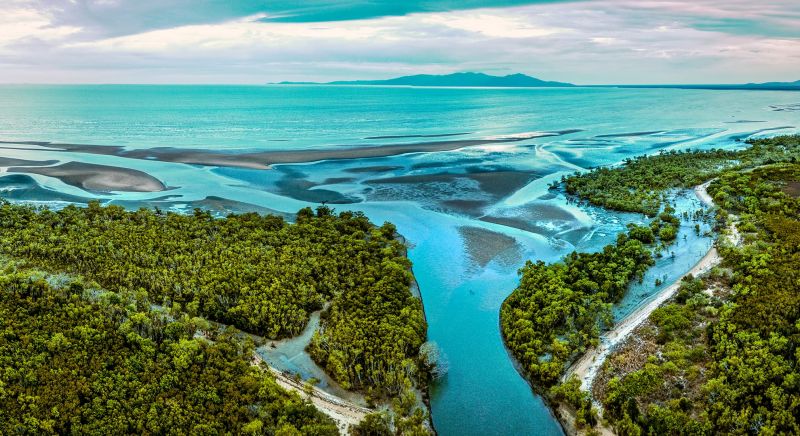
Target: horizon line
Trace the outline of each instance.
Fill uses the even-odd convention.
[[[681,83],[604,83],[582,84],[567,82],[562,82],[570,86],[457,86],[430,86],[408,85],[383,85],[351,83],[337,83],[341,82],[376,82],[398,78],[394,77],[389,79],[366,79],[338,80],[327,82],[305,81],[294,81],[288,80],[277,82],[198,82],[194,83],[176,82],[0,82],[0,86],[249,86],[253,87],[262,86],[305,86],[370,87],[402,87],[425,88],[548,88],[597,87],[665,87],[688,86],[707,86],[711,87],[761,85],[774,83],[779,84],[792,84],[800,81],[787,81],[712,83],[685,82]]]

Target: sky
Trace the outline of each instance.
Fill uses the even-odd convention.
[[[318,81],[389,78],[409,74],[442,74],[464,71],[476,71],[499,75],[523,73],[543,79],[585,84],[737,83],[800,80],[800,0],[385,0],[0,0],[0,83],[232,83],[255,84],[280,81]]]

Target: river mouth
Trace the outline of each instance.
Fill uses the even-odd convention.
[[[645,217],[611,212],[578,204],[550,185],[573,171],[617,163],[636,155],[680,148],[740,147],[734,139],[751,135],[762,129],[800,125],[800,111],[772,111],[769,107],[796,104],[796,94],[665,90],[447,90],[447,96],[458,104],[441,105],[442,90],[417,90],[413,98],[399,92],[376,89],[327,89],[327,96],[302,88],[228,90],[229,98],[214,89],[181,90],[187,103],[177,108],[168,91],[149,90],[136,97],[107,88],[0,89],[0,117],[4,122],[0,139],[15,143],[0,144],[5,161],[0,161],[0,197],[56,207],[95,199],[128,208],[151,207],[188,213],[197,207],[219,214],[250,212],[292,214],[303,207],[325,203],[337,210],[363,211],[373,222],[391,221],[408,241],[429,324],[429,339],[438,343],[449,363],[449,373],[430,390],[434,424],[441,435],[560,434],[561,429],[544,404],[518,374],[502,344],[498,324],[499,305],[518,283],[517,269],[527,260],[555,261],[573,250],[594,251],[611,242],[628,222],[643,222]],[[622,301],[614,311],[621,318],[654,294],[656,277],[667,283],[690,267],[692,254],[705,252],[709,239],[695,234],[692,223],[682,230],[675,246]],[[50,171],[29,171],[25,168],[54,166],[79,161],[84,169],[121,168],[130,170],[101,179],[134,187],[164,186],[172,189],[155,193],[112,183],[110,190],[87,189]],[[348,146],[361,152],[349,159],[306,159],[302,162],[282,162],[269,168],[252,153],[281,152],[281,156],[307,156],[314,148],[340,154]],[[233,98],[257,101],[290,101],[303,108],[303,120],[288,112],[240,111]],[[371,146],[446,142],[446,146],[367,156]],[[101,153],[78,149],[55,151],[38,143],[105,144],[127,153]],[[205,160],[159,159],[160,148],[201,151]],[[344,112],[334,103],[348,99],[362,105],[357,112]],[[697,205],[688,198],[675,200],[689,210]],[[528,132],[570,132],[547,136],[524,135]],[[225,123],[211,115],[226,109]],[[758,124],[734,123],[730,120],[763,120]],[[523,138],[518,140],[486,142],[487,138]],[[209,162],[208,156],[235,156]],[[170,117],[153,115],[158,107]]]

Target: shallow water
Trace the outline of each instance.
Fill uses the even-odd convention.
[[[738,147],[736,140],[754,135],[798,132],[800,111],[790,110],[800,102],[800,93],[772,92],[630,89],[438,89],[276,86],[250,87],[195,86],[0,86],[0,140],[125,146],[132,150],[159,147],[235,152],[329,149],[427,142],[533,138],[532,132],[563,132],[554,136],[487,143],[457,150],[372,158],[279,165],[270,170],[204,166],[81,152],[56,151],[43,144],[0,144],[3,158],[72,161],[131,168],[151,174],[173,189],[162,192],[92,193],[45,175],[0,174],[0,195],[16,200],[32,200],[58,205],[95,198],[129,207],[157,204],[163,209],[184,210],[205,206],[221,212],[251,210],[292,213],[307,205],[325,201],[339,210],[363,210],[374,222],[392,221],[413,246],[409,252],[424,301],[431,340],[440,344],[451,370],[432,390],[433,421],[441,435],[561,434],[558,424],[516,371],[500,339],[497,314],[501,303],[517,284],[516,270],[528,259],[554,261],[574,249],[595,250],[612,241],[628,222],[642,222],[642,216],[612,213],[572,203],[547,186],[565,174],[595,166],[615,164],[628,157],[673,148]],[[668,282],[680,276],[705,253],[711,239],[695,235],[692,222],[683,226],[677,243],[615,309],[616,317],[624,316],[656,293],[655,277]],[[679,210],[693,210],[700,205],[687,194],[675,200]]]

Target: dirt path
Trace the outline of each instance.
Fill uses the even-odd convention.
[[[634,329],[646,320],[652,312],[675,294],[679,288],[681,279],[679,279],[660,292],[655,298],[633,312],[600,337],[600,345],[589,350],[569,367],[562,379],[565,380],[574,375],[580,379],[584,390],[589,390],[598,371],[604,361],[617,345],[624,341]],[[683,276],[690,274],[697,276],[704,274],[721,262],[721,258],[716,247],[712,246],[703,258]],[[708,206],[713,207],[713,200],[707,192],[707,188],[711,180],[694,188],[698,198]],[[731,224],[729,237],[733,243],[739,246],[741,239],[735,224]]]
[[[285,389],[297,392],[304,398],[308,398],[315,407],[333,419],[339,428],[340,434],[344,435],[349,434],[348,430],[350,426],[355,425],[362,421],[366,415],[373,412],[373,410],[359,406],[343,399],[327,393],[316,387],[314,387],[309,390],[304,382],[296,380],[290,377],[278,370],[268,365],[257,353],[254,357],[254,363],[260,366],[262,365],[270,370],[273,374],[278,384]]]

